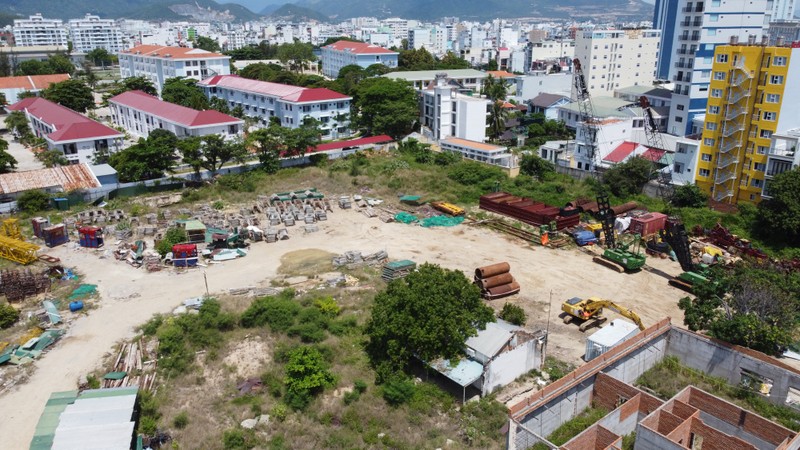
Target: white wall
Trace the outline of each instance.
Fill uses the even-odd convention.
[[[482,394],[486,395],[498,388],[506,385],[510,383],[520,376],[532,370],[540,368],[543,357],[541,353],[541,346],[537,340],[532,340],[523,344],[508,352],[502,353],[489,363],[485,370],[483,379]]]

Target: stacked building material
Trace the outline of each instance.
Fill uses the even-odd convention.
[[[381,277],[384,281],[389,282],[406,276],[410,273],[416,270],[416,263],[410,260],[401,260],[399,261],[395,261],[384,264]]]
[[[488,300],[492,300],[504,297],[518,293],[520,289],[520,285],[510,273],[510,265],[506,262],[494,264],[488,266],[480,267],[475,270],[474,280],[476,285],[480,288],[483,297]]]
[[[351,200],[350,196],[340,196],[339,199],[338,203],[340,208],[343,209],[348,209],[352,208]]]
[[[508,216],[532,225],[539,226],[555,222],[558,230],[578,225],[580,221],[580,214],[561,215],[561,208],[547,205],[530,199],[518,197],[504,192],[498,192],[480,196],[479,203],[480,208],[489,211]]]
[[[12,270],[7,269],[0,271],[0,294],[5,295],[9,302],[22,300],[29,296],[33,296],[48,290],[50,286],[50,279],[47,271],[43,272],[34,271],[30,269]]]

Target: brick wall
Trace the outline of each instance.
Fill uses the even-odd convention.
[[[691,431],[695,436],[696,440],[698,435],[703,438],[702,450],[758,450],[755,446],[735,437],[729,436],[717,430],[706,425],[700,419],[694,418],[691,421]]]
[[[675,400],[670,401],[666,406],[673,414],[684,419],[688,419],[689,417],[694,416],[699,414],[698,409],[687,404],[677,399],[673,399]]]

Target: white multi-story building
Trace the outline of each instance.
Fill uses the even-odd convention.
[[[458,93],[458,88],[448,84],[446,76],[437,76],[436,85],[431,89],[422,91],[422,120],[423,134],[438,141],[450,137],[454,137],[479,142],[484,142],[486,138],[487,117],[490,105],[489,101],[482,98],[469,96]]]
[[[68,44],[68,36],[61,20],[55,19],[44,19],[41,14],[29,16],[29,19],[20,19],[14,20],[13,31],[16,46],[20,47],[41,46],[61,46],[66,47]]]
[[[198,83],[209,98],[215,97],[227,101],[230,108],[242,107],[245,115],[259,119],[262,125],[269,125],[271,117],[277,117],[281,126],[289,128],[299,128],[307,117],[320,121],[320,128],[323,139],[334,139],[350,136],[350,109],[353,98],[325,88],[307,88],[247,79],[232,75],[211,77]]]
[[[610,95],[616,88],[635,85],[651,85],[655,79],[656,64],[661,35],[660,30],[596,30],[578,32],[575,44],[575,58],[580,60],[590,95]]]
[[[795,6],[795,0],[773,0],[771,15],[771,20],[775,21],[782,20],[794,20]]]
[[[408,20],[399,18],[389,18],[382,21],[381,22],[384,26],[388,27],[391,32],[392,36],[397,39],[405,39],[408,35],[409,29]]]
[[[752,34],[759,37],[766,34],[774,6],[778,4],[772,0],[708,0],[704,1],[690,0],[656,0],[654,26],[662,31],[662,38],[657,73],[658,78],[671,80],[675,84],[667,131],[676,135],[691,135],[703,130],[692,128],[692,118],[706,111],[713,58],[716,46],[729,43],[732,37],[744,44]]]
[[[409,71],[389,72],[382,77],[405,81],[413,85],[414,89],[420,91],[428,88],[436,80],[438,75],[443,74],[450,83],[458,87],[460,91],[464,92],[471,91],[476,93],[480,91],[484,81],[489,74],[475,69],[446,69],[444,70]]]
[[[529,54],[528,59],[532,61],[550,61],[562,59],[571,60],[575,57],[575,40],[546,40],[529,44],[526,49]]]
[[[774,177],[785,172],[792,170],[796,170],[800,165],[800,151],[797,150],[800,146],[800,128],[796,128],[784,132],[776,133],[771,136],[771,143],[768,154],[762,198],[772,198],[769,194],[769,185]]]
[[[70,164],[93,164],[94,158],[99,154],[111,154],[121,149],[124,134],[118,131],[93,120],[73,110],[39,97],[29,97],[5,108],[11,111],[24,111],[34,135],[45,139],[50,150],[57,150],[63,153]]]
[[[160,94],[166,80],[175,77],[182,77],[194,79],[199,81],[212,76],[230,74],[230,57],[224,55],[203,50],[181,47],[171,47],[151,45],[141,45],[119,53],[120,74],[122,78],[142,76],[152,81]]]
[[[123,45],[121,29],[116,24],[114,20],[108,19],[101,19],[97,16],[88,14],[82,19],[74,19],[69,21],[69,32],[73,47],[73,51],[81,53],[87,53],[98,48],[102,48],[113,54],[117,53],[123,50]]]
[[[434,30],[430,28],[417,28],[408,30],[408,48],[418,50],[424,48],[429,51],[432,51],[434,44]]]
[[[136,137],[147,138],[152,130],[163,129],[171,132],[179,138],[188,137],[198,137],[216,134],[228,139],[242,136],[244,121],[215,110],[208,110],[200,111],[164,101],[140,91],[128,91],[109,99],[112,121]]]
[[[441,151],[457,153],[463,157],[475,161],[507,168],[517,167],[514,155],[508,151],[508,147],[500,146],[453,137],[449,137],[440,141]]]
[[[339,41],[328,45],[321,48],[321,55],[323,75],[332,78],[336,78],[340,69],[348,65],[357,65],[363,68],[366,68],[374,64],[382,64],[393,69],[398,66],[398,61],[399,53],[377,46],[365,43],[346,41]]]

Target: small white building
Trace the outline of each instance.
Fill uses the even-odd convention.
[[[14,20],[13,31],[16,47],[44,46],[56,46],[67,47],[68,43],[68,35],[62,21],[58,19],[46,19],[40,14],[35,14],[26,19],[18,19]]]
[[[96,15],[86,14],[85,18],[81,19],[74,19],[69,21],[69,33],[74,51],[84,53],[88,53],[95,49],[100,48],[107,50],[110,54],[115,54],[123,50],[122,33],[120,28],[113,19],[101,19]]]
[[[71,164],[92,164],[97,153],[113,153],[121,149],[124,134],[70,109],[42,98],[32,97],[6,107],[10,111],[24,111],[29,122],[32,132],[37,136],[45,139],[50,150],[60,150]]]
[[[212,76],[230,74],[230,57],[224,55],[203,50],[183,47],[173,47],[154,45],[140,45],[118,53],[119,58],[120,74],[122,78],[142,76],[152,81],[160,94],[166,80],[175,77],[184,77],[199,81]]]
[[[640,332],[639,327],[628,321],[620,319],[614,319],[606,326],[600,329],[587,338],[584,359],[587,362],[605,353],[617,345],[631,338]]]
[[[506,168],[511,168],[517,166],[515,157],[509,151],[507,147],[495,145],[452,137],[439,141],[442,151],[457,153],[463,157],[471,160]]]
[[[442,74],[437,78],[435,87],[422,91],[422,134],[437,141],[448,137],[455,137],[483,143],[486,139],[487,116],[491,103],[486,99],[460,94],[457,88],[447,83],[446,77]]]
[[[796,128],[785,132],[776,133],[771,136],[771,144],[769,148],[765,174],[765,180],[762,197],[767,198],[771,198],[769,194],[769,185],[774,177],[785,172],[796,169],[800,166],[800,151],[797,150],[800,143],[800,128]]]
[[[331,78],[337,78],[339,70],[344,67],[350,65],[357,65],[363,68],[366,68],[374,64],[382,64],[392,69],[398,67],[398,61],[399,53],[387,49],[382,47],[366,43],[346,41],[342,40],[328,45],[321,48],[322,71],[325,76]]]
[[[558,107],[571,102],[570,98],[564,95],[545,93],[541,93],[528,102],[530,113],[535,114],[542,113],[547,120],[558,120]]]
[[[259,119],[262,125],[268,125],[272,117],[276,117],[282,126],[289,128],[299,128],[307,116],[319,121],[323,139],[334,139],[350,136],[350,109],[353,98],[326,88],[308,88],[248,79],[233,75],[211,77],[198,83],[209,98],[215,97],[225,100],[231,109],[241,105],[245,115]]]
[[[399,80],[406,81],[412,84],[416,91],[420,91],[429,88],[435,81],[439,75],[443,74],[450,84],[458,86],[460,92],[478,92],[482,89],[483,82],[487,77],[488,73],[473,69],[446,69],[444,70],[406,71],[391,72],[384,75],[384,77]]]
[[[205,136],[215,134],[228,138],[241,137],[245,121],[214,110],[200,111],[160,100],[141,91],[128,91],[109,99],[112,119],[115,124],[122,127],[131,134],[146,139],[151,131],[158,129],[163,129],[171,132],[179,138]]]

